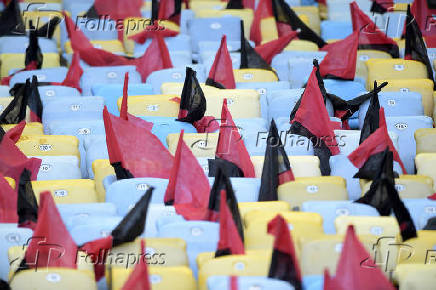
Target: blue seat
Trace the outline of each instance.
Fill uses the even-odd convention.
[[[42,161],[39,172],[38,173],[37,180],[54,180],[77,179],[81,179],[82,177],[78,158],[75,156],[38,156]]]
[[[161,87],[162,83],[169,82],[173,82],[182,83],[185,81],[186,71],[186,67],[185,66],[181,67],[177,67],[155,71],[150,74],[147,79],[146,83],[151,86],[155,94],[161,94]],[[204,66],[200,65],[190,65],[191,68],[197,72],[196,76],[198,81],[203,84],[206,80],[206,74]]]
[[[117,216],[113,216],[111,217],[92,217],[87,219],[86,223],[83,224],[73,225],[70,231],[71,236],[77,245],[82,245],[88,242],[105,237],[111,234],[112,230],[119,224],[123,217]]]
[[[265,277],[261,277],[239,276],[237,279],[237,289],[240,290],[265,289],[274,290],[293,290],[294,288],[287,282],[275,279]],[[229,290],[233,289],[231,285],[229,276],[210,276],[207,281],[208,290]]]
[[[351,22],[342,21],[338,21],[326,20],[321,22],[321,36],[325,41],[336,39],[343,39],[350,35],[353,31],[352,25]]]
[[[59,3],[43,3],[35,2],[37,3],[28,2],[26,3],[19,3],[20,10],[23,11],[62,11],[62,5]]]
[[[292,58],[307,59],[313,63],[313,59],[316,58],[319,62],[323,59],[327,52],[319,51],[284,51],[274,56],[272,60],[271,65],[276,71],[278,75],[279,80],[283,81],[287,81],[291,80],[289,72],[290,68],[289,60]],[[291,84],[291,88],[298,88],[296,87]]]
[[[22,71],[17,73],[12,77],[8,86],[13,87],[17,83],[25,83],[27,78],[31,78],[35,75],[37,76],[38,82],[63,82],[67,74],[68,69],[64,67],[58,67],[54,68],[47,68],[38,70],[26,71]]]
[[[350,202],[352,201],[308,201],[303,203],[302,207],[302,211],[309,212],[319,213],[323,218],[323,226],[325,234],[335,234],[336,232],[334,222],[336,217],[344,215],[351,216],[378,216],[379,214],[375,208],[365,204]]]
[[[404,204],[408,208],[417,230],[422,230],[426,225],[429,219],[436,216],[436,201],[431,200],[426,198],[427,199],[403,199]]]
[[[302,277],[303,283],[303,289],[308,290],[323,290],[324,288],[324,277],[321,275],[308,275]]]
[[[174,52],[186,52],[190,54],[192,53],[192,49],[191,38],[189,35],[184,34],[180,34],[174,37],[167,37],[164,39],[170,54]],[[152,39],[147,39],[144,44],[141,44],[135,43],[135,47],[134,52],[135,56],[139,56],[143,55],[146,50],[151,43]]]
[[[393,38],[399,38],[403,34],[403,30],[404,26],[407,16],[405,11],[400,11],[402,12],[387,12],[383,14],[383,17],[385,21],[386,25],[383,29],[387,36]]]
[[[149,187],[154,187],[151,203],[155,203],[162,204],[164,199],[166,188],[168,184],[168,179],[152,178],[134,178],[121,180],[116,181],[109,186],[106,191],[106,202],[110,202],[114,203],[117,207],[117,211],[118,215],[123,216],[127,213],[142,196]]]
[[[91,95],[92,92],[91,89],[94,85],[99,84],[123,84],[124,82],[125,73],[129,71],[129,84],[136,84],[141,83],[141,76],[136,70],[136,66],[113,66],[109,67],[92,67],[84,68],[84,72],[81,79],[82,95]]]
[[[208,74],[214,62],[216,54],[216,52],[205,52],[200,54],[200,61],[204,66],[206,70],[207,75]],[[232,65],[233,69],[239,69],[240,67],[240,53],[238,52],[231,52],[230,54],[229,52],[232,61]]]
[[[258,200],[258,196],[260,187],[260,183],[261,183],[259,178],[230,178],[233,190],[234,190],[236,198],[238,202],[255,202]],[[208,177],[211,188],[213,184],[215,179],[214,177],[213,177]]]
[[[359,198],[361,194],[361,190],[360,186],[359,179],[352,177],[359,171],[349,160],[346,155],[337,155],[335,156],[331,156],[329,161],[331,170],[331,176],[339,176],[343,177],[346,181],[348,196],[349,200],[355,200]]]
[[[215,18],[195,18],[191,20],[189,27],[189,34],[191,35],[192,47],[193,52],[198,53],[199,49],[198,43],[201,41],[219,41],[224,33],[227,37],[227,41],[240,41],[240,18],[231,16],[227,17]]]
[[[20,246],[27,245],[29,240],[32,236],[32,230],[25,228],[18,228],[16,224],[1,223],[0,226],[0,279],[8,282],[9,274],[8,249],[14,246]]]
[[[197,276],[197,268],[196,259],[197,255],[203,252],[215,252],[219,238],[219,225],[218,223],[203,221],[185,221],[181,222],[174,222],[158,226],[158,237],[175,238],[180,238],[186,241],[187,247],[187,252],[190,268],[192,269],[194,276]]]
[[[116,216],[116,208],[114,204],[110,203],[103,203],[92,203],[70,204],[57,204],[57,206],[63,221],[67,228],[70,229],[79,223],[82,224],[86,223],[90,218],[97,217],[111,217]]]
[[[94,178],[94,174],[92,168],[92,164],[95,160],[100,159],[109,159],[106,142],[106,137],[105,135],[102,135],[98,136],[94,136],[93,138],[87,139],[84,140],[83,145],[84,148],[86,153],[86,167],[88,172],[88,176],[91,180],[92,179]]]
[[[365,86],[358,82],[354,81],[349,81],[329,79],[325,79],[327,80],[324,80],[325,87],[328,93],[331,93],[336,95],[340,97],[345,100],[350,100],[363,94],[367,92],[366,91]]]
[[[10,87],[8,86],[6,86],[0,85],[0,98],[3,97],[8,97],[10,96],[9,89],[10,91]]]
[[[415,92],[382,92],[378,94],[379,98],[380,106],[384,108],[386,118],[387,117],[416,116],[424,116],[424,109],[422,103],[422,98],[420,94]],[[369,106],[370,100],[368,100],[360,106],[359,113],[359,127],[362,128],[364,121],[365,116]]]
[[[220,40],[216,41],[201,41],[198,43],[199,49],[199,53],[208,52],[216,53],[220,46]],[[241,42],[239,41],[227,41],[227,48],[229,52],[236,52],[240,50],[241,46],[240,47]],[[254,42],[250,41],[249,42],[252,46],[253,47],[255,46]]]
[[[26,36],[4,36],[0,38],[0,54],[7,53],[25,53],[27,48],[29,44],[29,38]],[[58,53],[57,45],[56,41],[46,38],[38,37],[38,44],[40,48],[42,53]]]
[[[81,96],[80,92],[76,89],[71,87],[63,86],[50,85],[48,86],[38,86],[38,91],[40,95],[41,99],[44,105],[44,103],[46,98],[50,98],[55,97],[77,97]]]
[[[433,120],[431,117],[423,116],[404,116],[400,117],[387,117],[386,119],[388,130],[394,132],[398,135],[399,155],[403,162],[408,174],[414,174],[415,168],[414,160],[416,153],[416,142],[414,138],[414,134],[417,129],[424,128],[433,128]]]
[[[246,133],[253,132],[257,133],[258,132],[263,132],[268,130],[269,126],[263,118],[241,118],[237,119],[234,119],[235,124],[238,129],[238,130],[242,137]]]
[[[197,133],[197,130],[189,123],[176,121],[176,118],[170,117],[140,117],[149,122],[153,123],[152,133],[157,136],[163,145],[167,147],[166,139],[168,134],[179,133],[183,129],[187,133]]]

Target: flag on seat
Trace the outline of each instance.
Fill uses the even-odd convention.
[[[405,59],[418,61],[422,63],[426,66],[427,72],[427,77],[433,81],[435,89],[436,88],[436,84],[434,80],[433,73],[432,65],[430,62],[427,52],[427,48],[422,36],[421,32],[414,16],[410,10],[410,6],[408,6],[407,13],[406,23],[405,42]],[[433,24],[436,25],[436,22]]]
[[[316,75],[317,67],[315,66],[312,71],[305,89],[299,101],[296,106],[298,106],[291,115],[291,124],[290,133],[307,137],[313,144],[315,155],[319,157],[321,172],[324,175],[330,175],[330,167],[329,162],[330,156],[339,154],[339,149],[336,141],[334,132],[330,123],[330,118],[326,109],[322,93],[320,89]]]
[[[271,120],[269,133],[267,139],[267,143],[263,167],[258,201],[278,201],[278,195],[277,190],[278,186],[287,182],[295,180],[288,158],[281,140],[274,120]]]
[[[286,221],[279,213],[275,218],[268,223],[267,233],[275,237],[274,238],[273,251],[271,261],[268,277],[271,278],[281,280],[287,282],[296,290],[302,290],[302,275],[298,263],[293,241],[289,227]]]
[[[141,8],[143,4],[143,0],[131,0],[127,1],[119,0],[95,0],[94,3],[88,11],[86,12],[84,17],[93,18],[98,18],[107,16],[111,19],[117,21],[123,20],[129,17],[141,17]]]
[[[436,230],[436,217],[435,217],[428,219],[428,220],[425,227],[424,226],[423,230]]]
[[[233,120],[230,112],[227,106],[227,99],[224,99],[221,116],[221,124],[219,134],[218,142],[216,150],[216,157],[226,160],[235,164],[243,173],[245,177],[255,177],[255,173],[254,168],[247,150],[241,136],[238,131],[238,129]]]
[[[219,233],[220,237],[215,254],[215,258],[222,256],[229,255],[244,255],[245,253],[244,246],[242,238],[239,234],[238,229],[236,225],[231,212],[227,204],[226,190],[221,190],[220,195],[220,207],[219,220],[220,226]]]
[[[436,6],[433,0],[415,0],[412,4],[411,9],[411,13],[414,17],[414,22],[416,22],[423,36],[427,37],[436,35],[436,20],[433,15],[436,15]],[[405,24],[410,23],[407,19]]]
[[[36,29],[33,25],[31,20],[30,22],[30,28],[31,30],[29,34],[29,44],[27,48],[26,47],[25,58],[25,67],[36,67],[36,69],[41,69],[43,62],[43,56],[40,48],[38,42],[38,38]]]
[[[359,39],[359,31],[355,31],[349,36],[344,39],[328,44],[321,49],[321,51],[326,51],[327,53],[320,65],[320,73],[323,78],[329,78],[347,80],[354,80],[356,68],[357,54]],[[345,54],[348,57],[344,57]]]
[[[219,48],[216,54],[215,59],[209,73],[209,75],[206,81],[206,85],[213,86],[222,89],[235,89],[236,87],[233,71],[232,60],[229,53],[227,48],[226,35],[223,35],[221,39],[221,43]]]
[[[127,281],[123,284],[122,290],[151,290],[152,288],[150,284],[147,263],[144,261],[146,256],[145,244],[145,240],[143,238],[141,241],[141,254],[142,258],[139,258],[138,264],[134,267],[133,271],[129,276]]]
[[[359,7],[357,3],[354,0],[350,5],[351,18],[353,27],[353,31],[361,31],[359,35],[359,42],[358,49],[365,49],[378,50],[383,51],[390,54],[394,58],[399,58],[399,48],[396,42],[392,39],[387,36],[384,32],[379,29],[376,25]]]
[[[372,2],[371,9],[370,7],[370,12],[375,13],[383,14],[389,11],[393,11],[394,3],[394,1],[392,0],[371,0]]]
[[[167,179],[173,165],[173,157],[155,135],[145,128],[129,121],[115,116],[109,113],[105,107],[103,111],[103,117],[105,128],[107,145],[110,163],[114,168],[118,179],[137,177],[148,177],[163,178]]]
[[[209,177],[213,177],[217,174],[218,168],[223,171],[224,174],[229,177],[244,177],[244,173],[242,171],[237,165],[232,162],[220,158],[215,156],[215,159],[208,159],[208,170],[209,168],[208,175]]]
[[[17,204],[17,194],[15,190],[11,186],[2,174],[0,172],[0,223],[17,223],[18,219],[17,210],[16,212]]]
[[[25,94],[27,94],[27,102],[28,102],[27,106],[29,107],[30,111],[30,121],[33,122],[39,122],[41,123],[43,111],[43,107],[42,103],[38,89],[38,83],[37,76],[33,75],[32,80],[30,87],[27,87],[27,93],[25,90]]]
[[[285,34],[277,39],[264,43],[255,47],[254,49],[262,58],[264,60],[269,64],[271,64],[271,62],[274,56],[282,52],[285,47],[294,39],[298,38],[298,34],[296,31],[292,31],[286,34]]]
[[[350,225],[347,230],[340,257],[337,265],[335,277],[330,277],[328,270],[325,270],[324,279],[327,283],[324,284],[324,290],[342,290],[349,289],[351,284],[354,290],[378,289],[393,290],[395,289],[377,265],[375,264],[370,255],[359,240],[352,225]]]
[[[80,54],[79,52],[75,52],[74,54],[73,52],[72,60],[65,79],[60,83],[51,83],[51,85],[57,85],[71,87],[77,89],[82,94],[82,90],[80,85],[80,81],[81,77],[83,74],[83,69],[81,68],[80,61]]]
[[[19,227],[23,227],[28,228],[34,230],[36,226],[38,215],[38,207],[35,195],[32,187],[31,180],[31,172],[25,168],[21,174],[20,179],[18,186],[18,196],[14,199],[17,201],[14,207],[16,210],[16,214],[18,217],[18,223]]]
[[[240,43],[241,49],[240,53],[241,57],[240,64],[240,69],[248,69],[250,68],[255,69],[262,69],[266,70],[273,71],[270,65],[258,54],[255,49],[251,47],[250,43],[246,39],[244,34],[244,30],[243,19],[240,23],[241,25],[241,34]]]
[[[180,26],[181,10],[182,5],[182,1],[180,0],[162,0],[159,2],[158,19],[167,20],[168,20]]]
[[[360,136],[359,145],[379,128],[379,122],[380,124],[379,117],[380,105],[377,91],[374,90],[370,100],[370,103],[365,116],[363,126],[360,133]],[[374,81],[374,88],[377,88],[377,83],[378,82]]]
[[[23,20],[21,16],[21,12],[19,6],[19,1],[15,0],[11,0],[4,10],[2,12],[0,16],[0,36],[11,36],[24,35],[26,30]]]
[[[54,35],[55,30],[57,27],[62,21],[61,17],[55,16],[52,18],[51,16],[49,21],[36,30],[36,33],[38,37],[42,37],[50,39],[52,39]]]

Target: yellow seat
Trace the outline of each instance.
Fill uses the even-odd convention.
[[[284,50],[287,51],[318,51],[318,46],[314,43],[306,40],[294,39],[286,46]]]
[[[234,69],[233,71],[235,79],[235,82],[239,83],[242,82],[274,82],[278,81],[277,75],[273,72],[268,70],[260,69]]]
[[[78,147],[79,143],[78,139],[74,136],[62,135],[29,135],[27,136],[22,136],[16,144],[22,152],[28,156],[77,156],[80,160],[80,155]]]
[[[434,193],[433,190],[433,181],[430,177],[422,175],[401,175],[395,179],[395,186],[401,198],[426,198]],[[364,195],[370,188],[372,182],[368,181],[363,185],[362,190],[362,195]]]
[[[14,189],[15,189],[15,180],[9,177],[5,177],[6,180],[10,186]]]
[[[435,167],[436,161],[436,153],[420,153],[416,155],[415,159],[415,163],[417,170],[417,174],[421,175],[425,175],[431,177],[433,180],[433,189],[436,190],[436,171],[434,165]]]
[[[436,252],[434,251],[436,244],[436,231],[428,230],[417,231],[417,238],[413,238],[408,240],[401,245],[402,249],[398,258],[398,264],[436,264]]]
[[[197,267],[198,269],[202,267],[203,265],[211,260],[215,259],[215,252],[203,252],[199,254],[198,255],[196,259]],[[245,255],[251,256],[252,255],[263,255],[266,259],[270,259],[272,254],[272,249],[262,249],[260,250],[249,250],[245,251]]]
[[[177,117],[179,112],[179,108],[180,104],[172,99],[178,97],[175,95],[145,95],[141,96],[129,96],[128,101],[128,112],[136,116],[154,116],[173,117]],[[117,104],[118,104],[118,108],[120,111],[122,100],[122,98],[119,98]]]
[[[357,52],[356,75],[354,76],[362,78],[366,80],[368,76],[368,70],[366,65],[366,61],[369,59],[392,59],[391,55],[385,52],[377,50],[363,49],[359,49]]]
[[[214,158],[215,156],[216,148],[218,143],[218,139],[219,133],[184,133],[183,139],[186,144],[191,150],[195,157],[205,157]],[[168,134],[167,139],[168,149],[173,156],[177,148],[177,144],[179,139],[179,132],[174,134]]]
[[[94,40],[90,43],[96,48],[103,49],[103,50],[116,54],[123,54],[124,52],[124,48],[122,42],[118,40]],[[70,41],[67,41],[64,46],[65,46],[65,52],[68,54],[72,54],[73,52]]]
[[[433,82],[428,79],[392,79],[388,75],[387,78],[379,79],[380,83],[386,81],[388,82],[388,85],[381,90],[384,92],[398,92],[396,91],[405,92],[416,92],[422,95],[422,102],[424,109],[424,114],[427,116],[432,117],[433,113],[434,100],[433,95]],[[373,88],[373,82],[370,86],[370,90],[374,89]]]
[[[321,176],[319,165],[320,162],[318,157],[314,156],[288,156],[291,168],[295,177],[312,177]],[[255,173],[257,178],[261,178],[262,174],[264,160],[264,156],[252,156],[250,157],[255,169]]]
[[[185,83],[170,82],[163,82],[160,89],[162,94],[174,95],[181,96],[184,84]],[[205,95],[207,97],[211,91],[215,91],[220,89],[217,88],[212,86],[205,85],[205,83],[199,83],[200,87]]]
[[[212,7],[212,9],[202,9],[194,11],[196,19],[197,18],[216,18],[221,17],[232,16],[237,17],[244,21],[244,31],[245,35],[250,35],[250,29],[253,19],[254,15],[252,9],[219,9],[221,10],[213,9],[216,7]]]
[[[293,6],[292,8],[302,21],[310,28],[319,35],[321,31],[320,29],[320,25],[319,8],[316,6]]]
[[[285,212],[290,210],[290,207],[288,203],[281,201],[267,201],[265,202],[239,202],[238,205],[239,211],[241,216],[245,221],[245,215],[250,212],[253,211],[264,211],[276,213],[281,212]]]
[[[1,69],[0,71],[1,77],[7,77],[12,69],[23,69],[25,66],[25,53],[4,53],[0,55],[0,59]],[[59,54],[55,53],[43,53],[43,61],[42,68],[46,68],[59,67],[60,65],[60,58]]]
[[[149,280],[153,290],[165,290],[170,289],[187,290],[191,290],[196,289],[196,282],[193,276],[191,269],[187,267],[158,267],[148,266]],[[133,269],[115,268],[112,272],[111,285],[108,284],[108,289],[117,290],[121,290],[123,286],[128,279]]]
[[[36,271],[33,269],[20,271],[20,272],[16,274],[10,284],[11,289],[29,290],[33,289],[56,290],[62,289],[64,290],[87,289],[92,290],[97,289],[97,285],[93,276],[82,271],[73,269],[63,268],[45,268],[41,271]]]
[[[43,126],[41,123],[35,122],[29,122],[31,123],[26,123],[22,135],[44,135],[43,130]],[[5,131],[6,132],[15,127],[18,124],[4,124],[6,125],[1,125],[2,127]]]
[[[197,14],[199,13],[203,10],[213,10],[217,11],[223,9],[227,6],[227,3],[219,1],[206,1],[200,0],[202,1],[191,1],[190,4],[190,8],[194,13],[198,18]]]
[[[433,115],[433,120],[436,120],[436,106],[434,106]],[[436,91],[434,92],[433,93],[433,104],[435,104],[436,102]]]
[[[398,282],[399,286],[399,290],[422,290],[433,289],[436,284],[436,264],[401,264],[397,266],[394,275],[394,279]]]
[[[253,250],[256,249],[272,249],[274,237],[267,233],[267,224],[278,214],[282,215],[289,225],[294,242],[296,245],[299,238],[306,236],[310,237],[319,235],[324,233],[322,224],[323,222],[322,217],[316,213],[287,211],[282,212],[251,211],[245,215],[244,220],[246,228],[244,236],[245,238],[245,248]],[[297,247],[297,252],[300,252]]]
[[[417,154],[422,153],[436,153],[436,129],[434,128],[420,128],[422,129],[417,129],[414,134],[415,139],[416,143],[416,150]]]
[[[299,210],[305,201],[326,200],[348,200],[348,196],[345,179],[338,176],[321,176],[317,177],[299,177],[294,181],[288,182],[283,184],[278,187],[278,199],[289,203],[292,209]]]
[[[23,10],[22,12],[23,18],[27,29],[31,28],[30,27],[30,20],[32,20],[32,24],[38,28],[44,25],[51,19],[55,17],[60,17],[58,18],[63,19],[63,15],[62,15],[61,11],[50,10],[45,12],[43,8],[40,10],[33,11],[29,11]],[[60,47],[61,35],[61,31],[60,26],[62,25],[57,25],[54,31],[53,35],[53,39],[55,39],[58,47]],[[43,2],[52,3],[56,2],[60,3],[61,1],[50,0],[48,1],[39,1],[35,0],[31,2],[39,3]],[[25,2],[30,2],[29,0]]]
[[[87,179],[71,179],[67,180],[54,180],[32,181],[32,186],[37,200],[39,203],[39,194],[45,191],[50,191],[56,203],[65,203],[69,204],[76,203],[94,203],[98,202],[97,194],[95,190],[95,184],[93,180]]]
[[[135,46],[135,42],[131,39],[129,37],[136,34],[143,32],[151,23],[151,18],[144,18],[132,17],[124,19],[124,27],[123,40],[124,48],[127,54],[133,55]],[[158,25],[172,31],[180,31],[180,27],[173,22],[165,20],[160,20]]]
[[[103,181],[106,176],[111,175],[115,175],[115,172],[108,159],[96,159],[92,164],[92,168],[94,175],[95,186],[99,202],[104,202],[105,200],[105,189],[103,185]]]
[[[207,109],[205,115],[209,116],[213,116],[218,119],[222,118],[221,117],[222,106],[224,99],[227,99],[228,108],[232,115],[233,119],[244,118],[254,118],[261,117],[260,109],[260,94],[256,90],[252,89],[225,89],[221,90],[212,90],[206,95],[207,103]]]
[[[300,264],[302,275],[323,275],[325,267],[328,269],[330,274],[334,275],[336,271],[336,267],[342,250],[343,242],[345,237],[342,235],[330,235],[322,234],[318,236],[307,238],[302,238],[298,240],[300,251]],[[374,237],[361,235],[359,239],[363,244],[369,253],[373,253],[373,246],[377,240]]]
[[[270,265],[270,259],[265,259],[265,255],[228,255],[213,259],[203,264],[198,273],[198,282],[199,290],[207,290],[207,279],[211,276],[267,276]]]

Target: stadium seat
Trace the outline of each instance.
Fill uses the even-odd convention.
[[[356,71],[355,76],[355,80],[357,81],[361,81],[364,86],[368,77],[368,67],[367,69],[366,61],[370,59],[391,59],[392,57],[391,55],[385,52],[379,50],[363,49],[359,49],[357,53]]]
[[[287,282],[265,277],[264,277],[237,276],[237,285],[238,289],[259,289],[282,290],[291,290],[292,286]],[[208,290],[231,290],[231,284],[229,276],[210,276],[207,282]]]
[[[415,165],[417,170],[417,174],[422,175],[426,175],[432,178],[434,183],[434,188],[436,191],[436,172],[433,167],[436,160],[436,154],[432,153],[421,153],[416,155],[415,160]]]
[[[400,290],[415,289],[431,289],[436,282],[436,278],[434,274],[436,269],[436,265],[432,264],[401,264],[397,266],[395,271],[394,278],[398,281]]]
[[[85,179],[77,179],[73,180],[72,179],[68,180],[52,180],[36,181],[32,181],[32,186],[37,200],[39,201],[39,194],[45,191],[49,191],[52,195],[55,202],[60,204],[63,203],[94,203],[98,201],[96,192],[95,191],[95,184],[93,180]]]
[[[290,208],[289,203],[282,201],[267,201],[265,202],[240,202],[239,201],[238,206],[241,216],[245,219],[245,215],[252,211],[259,211],[277,213],[283,212],[290,211]]]
[[[278,81],[277,75],[274,72],[266,70],[260,69],[237,69],[232,71],[234,72],[235,82],[239,83],[248,82],[262,82],[260,81],[269,82],[273,82]]]
[[[151,85],[155,94],[161,94],[161,87],[162,83],[167,82],[179,82],[183,83],[185,81],[186,73],[186,67],[174,67],[176,68],[165,69],[157,71],[152,72],[148,77],[146,83]],[[206,73],[204,67],[200,65],[192,66],[193,70],[195,70],[197,79],[199,82],[204,83],[206,80]]]
[[[0,40],[0,54],[7,53],[25,53],[27,48],[29,44],[29,37],[25,36],[2,36]],[[58,51],[56,41],[47,38],[40,37],[38,40],[38,44],[40,48],[42,53],[57,53]]]
[[[421,230],[426,226],[429,219],[436,216],[436,202],[430,199],[424,198],[426,199],[403,199],[404,204],[408,209],[410,213],[416,228],[419,230]]]
[[[355,200],[359,198],[361,194],[361,189],[359,183],[359,179],[353,178],[353,176],[359,171],[349,160],[346,155],[339,155],[331,156],[329,162],[331,170],[331,176],[340,176],[346,180],[347,191],[349,200]]]
[[[116,216],[116,209],[115,205],[111,203],[100,202],[98,203],[87,203],[65,204],[57,204],[57,207],[64,223],[68,229],[71,229],[75,222],[80,220],[81,224],[85,223],[88,219],[96,217],[111,217]]]
[[[179,110],[179,102],[173,100],[178,97],[174,95],[147,95],[145,96],[132,96],[128,98],[128,112],[136,116],[149,116],[172,117],[177,117]],[[122,98],[119,98],[117,104],[120,111]]]
[[[296,47],[295,43],[302,44],[306,44],[306,42],[294,40],[287,46],[294,46],[294,50],[286,50],[280,53],[273,57],[271,64],[272,68],[274,68],[278,74],[279,80],[284,81],[291,81],[291,88],[298,88],[302,87],[297,85],[301,82],[295,84],[289,74],[290,66],[289,61],[291,58],[295,58],[304,59],[311,62],[313,67],[313,59],[316,58],[319,62],[323,59],[327,52],[318,51],[318,47],[314,44],[309,42],[310,44],[315,46],[315,51],[309,51],[300,47]],[[307,62],[305,62],[306,68],[307,71]]]
[[[82,178],[80,167],[79,160],[76,156],[34,156],[42,160],[40,168],[38,173],[37,180],[54,180],[61,179],[59,180],[72,179],[78,179]]]
[[[320,26],[321,32],[321,37],[326,41],[334,39],[343,39],[350,35],[352,32],[352,26],[350,22],[344,21],[340,21],[326,20],[321,22]]]
[[[398,261],[398,265],[403,264],[429,264],[433,263],[436,257],[434,252],[434,248],[436,239],[436,231],[428,230],[421,230],[416,232],[418,237],[407,240],[407,246],[409,250],[403,249],[404,252],[399,254]]]
[[[38,86],[38,91],[40,95],[41,99],[44,105],[46,99],[50,99],[52,97],[77,97],[81,96],[81,93],[75,88],[64,86],[53,86],[49,85],[51,86]]]
[[[54,67],[52,68],[47,68],[38,70],[24,71],[18,72],[11,77],[9,84],[11,88],[17,83],[25,83],[28,78],[32,79],[33,75],[36,75],[38,82],[59,82],[57,83],[63,82],[67,74],[68,69],[64,67]]]
[[[319,161],[318,157],[314,156],[288,156],[291,168],[295,177],[317,177],[321,176],[319,165]],[[251,156],[251,160],[253,164],[255,169],[255,173],[257,178],[261,178],[264,160],[264,156]]]
[[[436,153],[436,129],[432,128],[424,128],[420,129],[417,129],[414,134],[416,145],[416,152],[417,154],[422,153]]]
[[[25,126],[22,135],[43,135],[43,127],[41,123],[37,122],[27,122]],[[15,127],[17,125],[15,124],[5,124],[0,126],[2,126],[2,127],[5,131],[6,132]]]
[[[110,163],[108,159],[98,159],[93,162],[92,163],[92,168],[97,193],[99,202],[101,202],[105,201],[105,189],[103,185],[103,181],[106,176],[115,174],[114,170]]]
[[[104,50],[110,52],[114,54],[124,54],[124,50],[123,43],[118,40],[90,40],[91,44],[96,48]],[[68,54],[72,54],[73,52],[70,41],[67,41],[64,45],[64,51]]]
[[[186,144],[191,150],[195,157],[205,157],[214,158],[215,156],[216,147],[218,142],[218,133],[202,133],[200,134],[196,133],[192,134],[186,133],[188,134],[184,134],[183,139]],[[179,139],[179,134],[169,134],[167,137],[168,150],[174,155],[177,147],[177,143]]]
[[[28,156],[65,156],[63,155],[71,156],[75,156],[80,159],[80,155],[78,147],[79,146],[79,142],[77,138],[73,136],[42,135],[29,135],[27,136],[21,136],[20,140],[16,143],[18,147],[21,151]]]
[[[13,69],[22,69],[26,66],[24,65],[25,61],[25,53],[4,53],[0,55],[0,61],[1,65],[0,72],[1,77],[7,77]],[[60,67],[60,57],[58,53],[44,53],[43,56],[43,63],[41,67],[46,68]]]

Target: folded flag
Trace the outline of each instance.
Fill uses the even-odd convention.
[[[286,34],[285,34],[274,40],[267,42],[264,43],[255,47],[254,49],[262,58],[264,60],[269,64],[271,64],[271,62],[274,56],[282,52],[285,47],[294,39],[298,38],[298,34],[296,31],[292,31]]]
[[[20,179],[18,186],[18,196],[15,195],[17,203],[14,208],[16,207],[16,213],[18,217],[18,221],[19,227],[29,228],[33,230],[37,227],[36,226],[38,215],[38,207],[35,195],[32,187],[31,180],[31,172],[25,168],[21,174]]]
[[[241,57],[240,65],[240,69],[250,69],[248,68],[257,69],[262,69],[266,70],[273,71],[270,65],[258,54],[255,49],[251,47],[250,43],[246,39],[244,33],[244,29],[243,20],[241,20],[241,34],[240,43],[241,49],[240,53]]]
[[[229,53],[227,48],[226,35],[223,35],[221,39],[221,43],[219,48],[217,52],[212,66],[210,70],[209,75],[206,81],[206,85],[213,86],[222,89],[235,89],[236,87],[233,71],[232,60]]]
[[[142,258],[140,258],[138,263],[133,270],[133,271],[129,276],[127,280],[123,285],[122,290],[151,290],[152,288],[150,284],[147,264],[144,260],[146,256],[145,244],[145,240],[143,238],[141,241],[141,254]]]
[[[380,124],[379,117],[380,105],[377,91],[374,90],[370,100],[370,103],[367,111],[365,116],[363,126],[361,130],[359,144],[360,144],[372,134],[379,128],[379,122]],[[374,81],[374,88],[377,88],[377,83],[378,82]]]
[[[18,219],[17,210],[16,212],[17,204],[17,193],[11,186],[2,174],[0,172],[0,223],[17,223]]]

